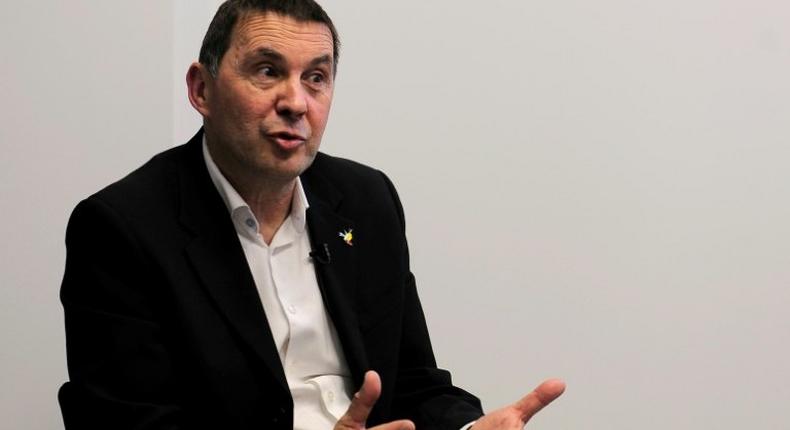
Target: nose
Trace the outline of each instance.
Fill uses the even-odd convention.
[[[299,78],[283,80],[281,90],[275,107],[278,115],[290,121],[297,121],[307,112],[307,95]]]

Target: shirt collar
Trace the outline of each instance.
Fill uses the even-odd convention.
[[[212,181],[226,206],[233,220],[238,233],[248,235],[252,234],[256,236],[259,230],[259,225],[249,206],[222,173],[212,158],[207,146],[205,133],[202,140],[203,158]],[[291,209],[289,216],[293,225],[300,233],[305,230],[306,220],[306,211],[309,206],[301,180],[297,177],[291,204]]]

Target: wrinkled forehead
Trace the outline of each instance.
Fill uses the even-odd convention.
[[[333,39],[330,29],[323,23],[311,21],[299,21],[284,15],[273,13],[250,12],[240,16],[233,31],[230,47],[231,51],[236,51],[236,55],[242,55],[264,49],[271,49],[279,52],[295,54],[311,57],[326,55],[333,56]]]

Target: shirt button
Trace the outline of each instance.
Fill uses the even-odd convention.
[[[288,309],[289,313],[294,314],[295,314],[297,310],[295,306],[293,305],[289,305],[287,309]]]
[[[248,227],[253,228],[254,228],[255,224],[255,221],[251,218],[247,218],[245,222]]]
[[[327,394],[327,399],[330,401],[328,402],[333,402],[334,400],[334,394],[330,389]]]

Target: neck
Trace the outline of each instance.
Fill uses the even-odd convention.
[[[250,182],[237,181],[228,177],[228,179],[240,195],[250,207],[259,224],[259,232],[267,244],[271,243],[273,237],[290,213],[293,196],[295,189],[296,180],[291,180],[290,183],[264,186],[252,186]]]
[[[208,148],[213,160],[223,175],[249,206],[259,224],[259,232],[267,244],[271,243],[273,237],[290,213],[297,178],[288,178],[267,174],[258,170],[252,170],[236,163],[231,159],[225,157],[223,151],[213,151],[210,144]]]

